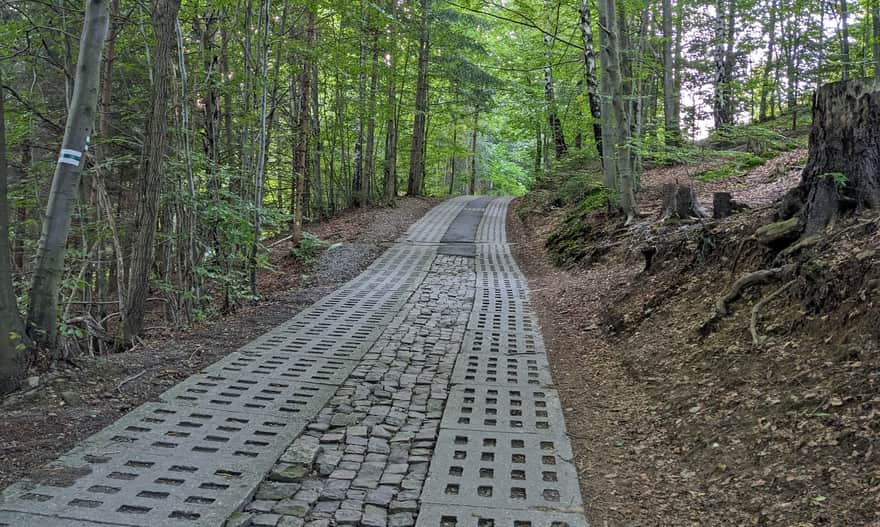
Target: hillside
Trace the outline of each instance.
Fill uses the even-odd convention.
[[[598,525],[876,525],[880,508],[880,466],[874,453],[879,432],[880,368],[877,249],[880,245],[877,217],[855,218],[824,235],[784,250],[757,242],[754,231],[772,221],[777,201],[798,182],[806,154],[802,132],[793,135],[790,150],[775,151],[762,163],[737,173],[728,169],[731,143],[719,154],[710,140],[700,160],[645,171],[640,206],[648,215],[628,228],[607,219],[593,196],[582,199],[548,189],[566,187],[554,178],[577,176],[591,182],[591,172],[564,166],[519,203],[509,226],[517,232],[518,256],[529,276],[562,396],[590,518]],[[749,208],[721,221],[663,222],[658,217],[662,183],[692,181],[702,204],[711,203],[711,192],[729,191]],[[747,288],[730,301],[727,316],[716,316],[717,302],[730,292],[735,281],[753,271],[794,265],[792,278]],[[645,270],[644,248],[655,250],[650,268]],[[710,172],[730,172],[724,177],[693,177]],[[746,138],[755,126],[737,131]]]

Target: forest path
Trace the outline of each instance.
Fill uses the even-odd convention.
[[[474,527],[585,527],[577,478],[558,396],[553,388],[540,333],[529,303],[527,287],[506,243],[505,220],[510,199],[461,197],[436,206],[362,274],[302,313],[135,410],[30,477],[9,487],[0,497],[0,526],[220,526],[323,527],[328,525]]]

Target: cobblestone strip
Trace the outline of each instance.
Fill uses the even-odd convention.
[[[436,245],[397,244],[376,260],[363,274],[307,310],[160,396],[159,401],[141,406],[26,479],[8,487],[0,496],[0,527],[91,526],[219,526],[234,512],[249,503],[255,489],[279,458],[295,470],[303,455],[325,449],[321,462],[327,465],[333,433],[322,434],[315,449],[306,448],[330,410],[369,423],[387,409],[382,426],[369,426],[370,435],[344,434],[345,446],[337,463],[353,463],[352,451],[363,449],[363,471],[357,487],[372,480],[378,467],[374,449],[386,450],[381,444],[383,426],[395,433],[387,439],[388,459],[400,459],[402,438],[411,434],[406,453],[422,463],[409,463],[400,478],[401,489],[419,488],[427,470],[427,436],[436,433],[445,392],[426,380],[452,373],[448,344],[455,337],[460,342],[465,320],[458,320],[470,307],[451,304],[473,296],[473,260],[440,259],[435,264]],[[410,235],[425,240],[438,239],[469,200],[460,198],[442,204],[410,229]],[[395,494],[395,512],[413,514],[412,496]],[[407,329],[398,336],[401,346],[389,336],[376,345],[385,328],[392,322]],[[450,305],[438,320],[429,306],[433,294]],[[427,296],[419,307],[400,311],[417,289]],[[396,479],[401,463],[388,463],[386,482]],[[386,401],[387,405],[364,406],[362,396],[369,387],[369,398]],[[433,267],[442,283],[421,285]],[[328,428],[337,426],[340,418],[330,417]],[[296,448],[287,449],[292,440],[302,435]],[[316,490],[303,481],[301,491]],[[413,321],[401,320],[402,313],[409,313]],[[403,419],[397,431],[390,425]],[[373,517],[365,507],[364,519]]]
[[[489,204],[477,233],[475,303],[469,318],[463,348],[455,364],[449,397],[444,410],[435,451],[422,495],[417,527],[586,527],[578,482],[558,396],[554,390],[539,328],[529,304],[527,282],[517,266],[506,243],[505,220],[509,199],[498,199]]]
[[[422,488],[435,447],[449,383],[473,302],[475,282],[472,258],[440,255],[423,282],[328,404],[284,454],[258,489],[254,500],[230,521],[230,525],[249,525],[257,527],[325,527],[331,525],[362,525],[366,527],[408,527],[414,525]]]

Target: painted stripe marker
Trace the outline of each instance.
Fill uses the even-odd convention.
[[[62,149],[60,155],[58,162],[62,163],[67,164],[74,166],[79,166],[82,158],[82,152],[76,150],[68,149]]]

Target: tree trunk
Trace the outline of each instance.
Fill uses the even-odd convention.
[[[374,32],[372,40],[372,60],[370,78],[370,84],[367,108],[367,130],[364,160],[365,165],[364,172],[364,205],[368,204],[372,201],[375,170],[375,146],[376,100],[378,88],[378,74],[379,52],[377,40],[377,36]]]
[[[428,107],[428,67],[430,44],[429,12],[431,7],[430,0],[420,0],[422,12],[422,25],[419,44],[414,120],[407,193],[413,196],[422,195],[425,168],[426,127]]]
[[[397,195],[397,145],[398,141],[397,132],[398,121],[397,116],[396,56],[396,32],[394,26],[395,21],[389,25],[388,38],[389,45],[388,56],[389,65],[388,70],[388,81],[387,94],[388,100],[386,132],[385,156],[383,186],[383,193],[386,204],[393,205]],[[396,0],[391,0],[389,9],[392,21],[396,19]]]
[[[4,106],[5,90],[0,87],[0,396],[16,389],[24,372],[24,359],[20,346],[23,333],[23,321],[18,311],[16,297],[13,287],[11,263],[12,259],[9,235],[9,208],[7,196],[8,167],[6,157],[5,110]],[[2,77],[0,77],[0,86],[2,86]]]
[[[143,150],[140,162],[140,180],[134,226],[135,236],[131,254],[125,323],[123,330],[124,341],[130,343],[142,332],[149,287],[149,279],[154,261],[154,243],[164,169],[167,143],[168,113],[173,72],[173,58],[176,51],[176,22],[181,0],[157,0],[154,5],[153,22],[156,39],[153,67],[153,81],[150,111],[148,115]]]
[[[470,160],[470,170],[469,195],[475,195],[477,190],[477,169],[476,171],[478,129],[479,117],[479,110],[475,110],[473,128],[471,140],[471,148],[472,154]]]
[[[872,78],[837,82],[823,86],[815,93],[808,162],[803,172],[801,184],[791,191],[784,202],[783,217],[790,217],[800,209],[804,236],[814,234],[848,213],[880,208],[880,82]]]
[[[840,0],[840,4],[841,32],[840,36],[841,40],[841,57],[842,79],[844,81],[849,80],[850,76],[850,60],[849,37],[848,6],[847,0]]]
[[[27,330],[31,337],[42,347],[55,348],[57,333],[57,308],[59,287],[64,268],[64,255],[83,162],[83,158],[94,124],[98,100],[101,57],[109,23],[109,0],[87,0],[74,88],[60,155],[56,165],[37,254],[37,262],[30,291]]]
[[[302,234],[303,210],[307,205],[306,189],[308,174],[308,150],[309,128],[310,119],[309,114],[311,91],[311,65],[308,61],[304,61],[299,81],[299,85],[296,89],[297,134],[294,158],[294,175],[295,179],[292,197],[292,205],[294,217],[291,234],[293,245],[299,244]],[[315,29],[315,13],[309,8],[306,35],[306,49],[312,49]]]
[[[759,121],[764,122],[767,118],[767,96],[771,89],[769,82],[770,71],[773,66],[776,37],[777,0],[772,0],[770,7],[770,17],[768,33],[768,41],[767,56],[762,76],[761,90],[760,94]]]
[[[590,6],[590,0],[582,0],[579,12],[580,16],[579,21],[584,49],[584,72],[588,95],[588,101],[593,124],[593,132],[595,144],[600,160],[603,154],[602,145],[601,109],[599,94],[599,88],[596,71],[595,43],[592,28],[592,18]]]
[[[354,147],[354,171],[352,183],[352,204],[357,207],[365,205],[364,192],[364,145],[366,129],[366,81],[367,42],[369,22],[365,2],[362,0],[360,5],[361,15],[361,24],[358,63],[359,67],[357,93],[358,116],[356,141]]]
[[[680,127],[678,117],[675,112],[675,99],[677,95],[675,91],[674,75],[675,65],[673,50],[672,17],[672,5],[671,0],[663,0],[662,12],[664,75],[663,80],[665,141],[667,145],[676,145],[680,143],[681,139]]]
[[[601,32],[602,66],[602,99],[606,106],[602,108],[603,122],[603,144],[605,151],[603,162],[606,184],[614,197],[616,207],[626,215],[628,224],[639,215],[635,195],[635,184],[636,178],[631,141],[632,126],[630,112],[624,98],[624,83],[622,72],[626,67],[622,60],[616,0],[599,0],[600,26],[607,28]]]
[[[872,37],[872,52],[874,63],[874,77],[880,77],[880,1],[876,0],[871,0]]]
[[[716,11],[715,15],[714,50],[713,109],[714,125],[716,129],[733,123],[734,119],[731,111],[732,105],[731,80],[730,46],[724,45],[729,42],[729,35],[733,28],[728,26],[729,22],[728,18],[733,12],[733,0],[716,0],[715,5]]]

